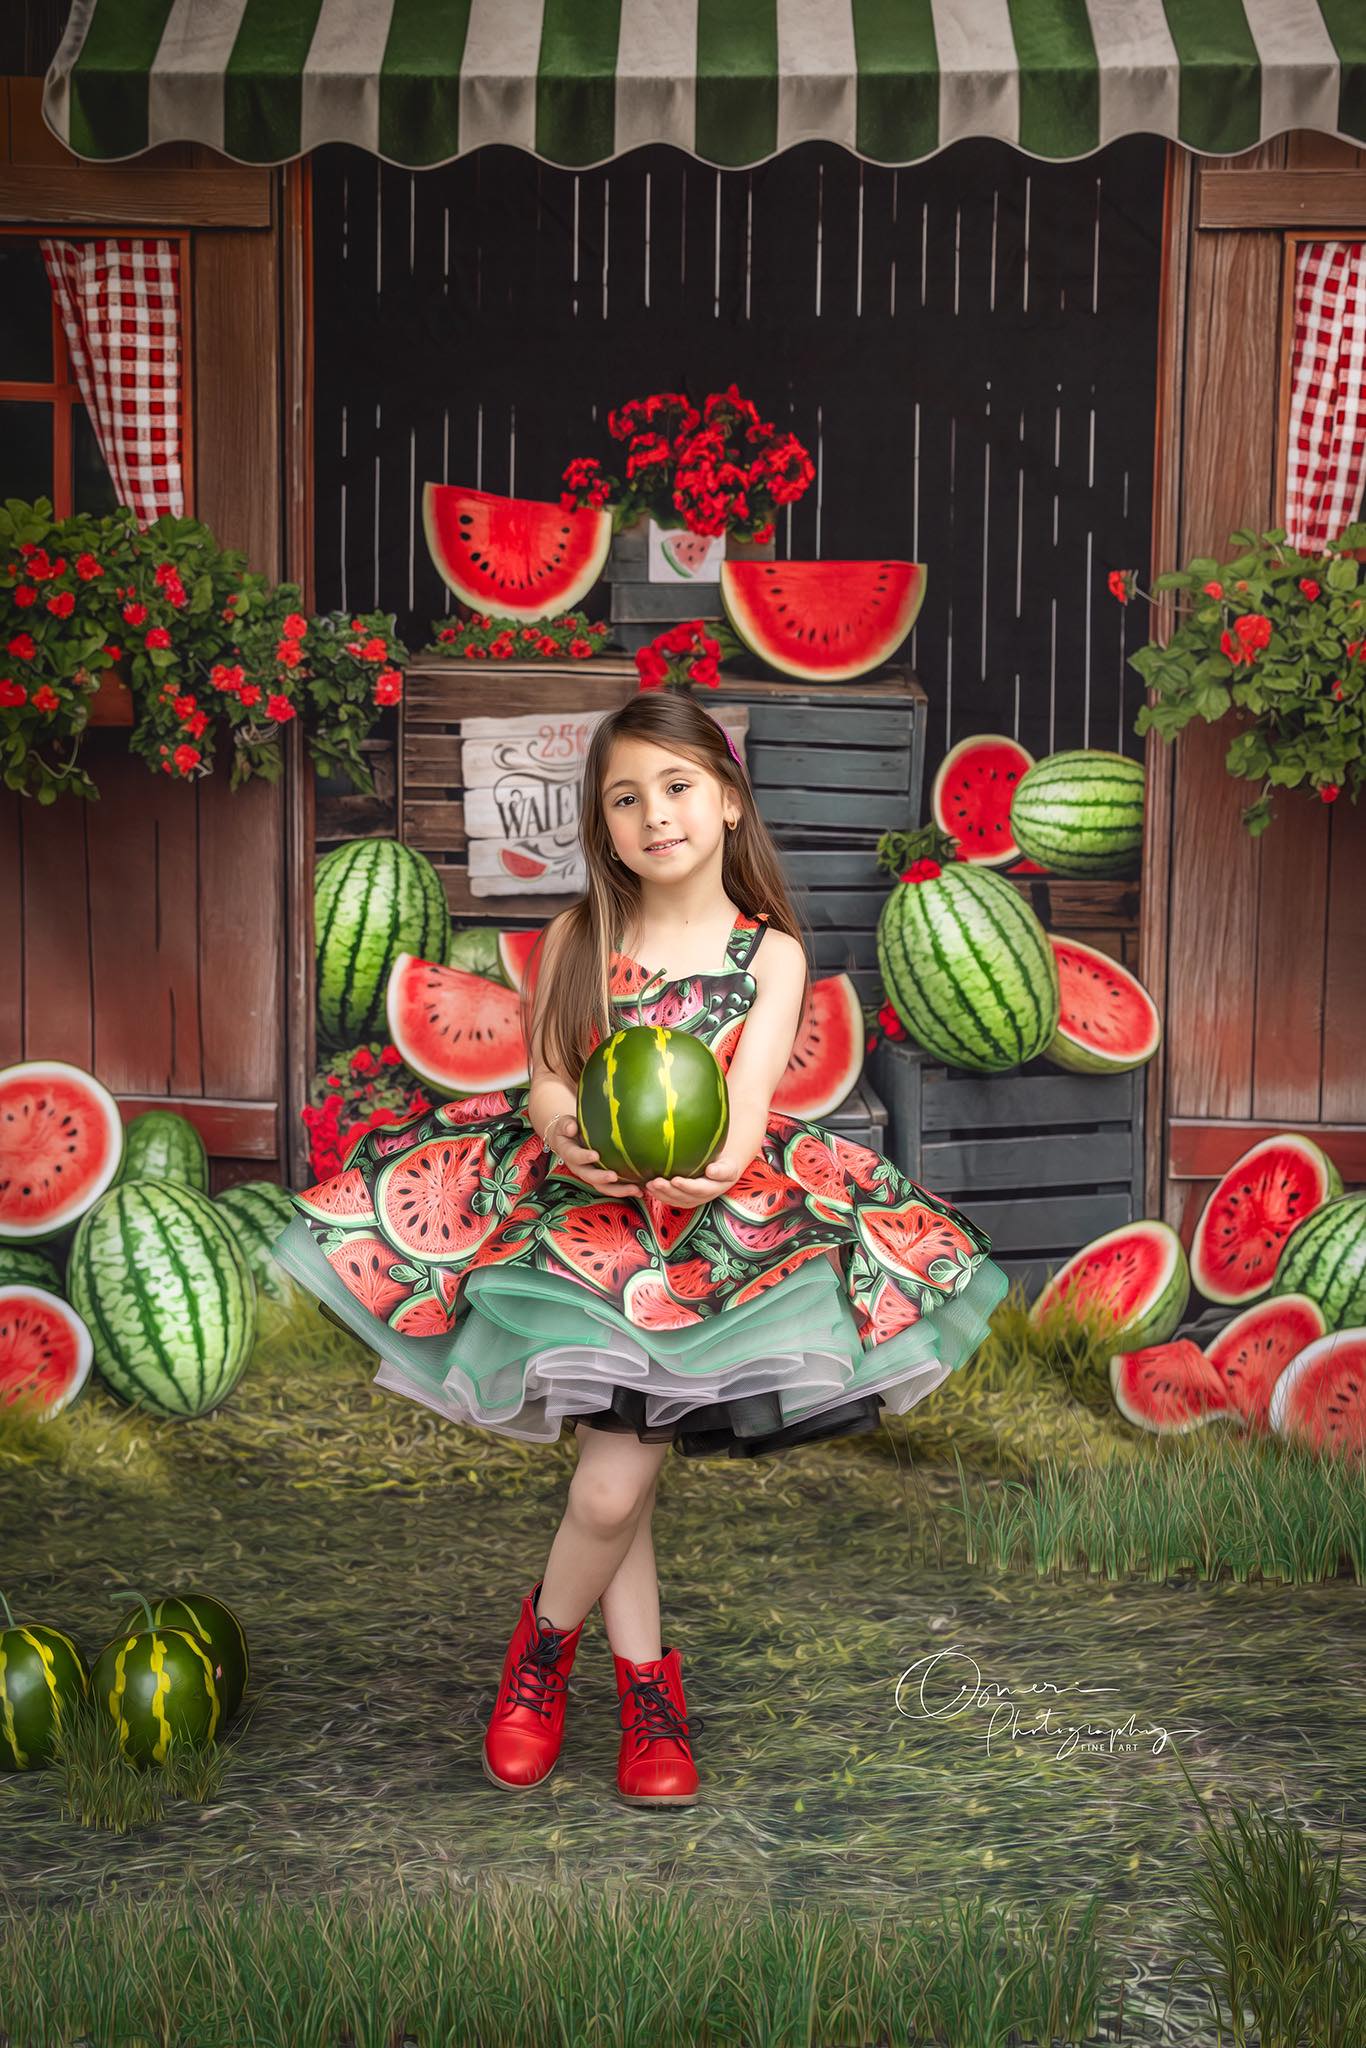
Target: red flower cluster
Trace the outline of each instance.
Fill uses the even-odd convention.
[[[431,1106],[421,1086],[410,1091],[398,1074],[388,1077],[383,1070],[402,1067],[401,1055],[393,1044],[383,1044],[377,1057],[367,1045],[335,1057],[322,1077],[323,1103],[302,1108],[301,1115],[309,1135],[310,1167],[320,1181],[340,1173],[361,1136],[374,1127],[401,1122],[426,1111]]]
[[[1220,650],[1233,665],[1253,664],[1257,653],[1268,646],[1272,633],[1272,622],[1267,616],[1257,613],[1248,613],[1235,618],[1232,634],[1226,629],[1221,633]]]
[[[676,625],[636,652],[635,658],[639,679],[638,687],[643,690],[661,687],[671,683],[686,686],[690,681],[712,688],[719,687],[719,642],[709,634],[704,621],[695,620]]]
[[[1121,604],[1127,604],[1131,593],[1130,582],[1134,572],[1122,570],[1114,570],[1108,574],[1108,587],[1110,592]]]
[[[700,411],[684,393],[659,393],[631,401],[609,414],[608,427],[613,439],[626,444],[625,483],[607,474],[595,458],[574,458],[563,473],[562,507],[618,505],[620,526],[643,510],[668,520],[680,515],[689,531],[710,537],[728,532],[762,542],[772,539],[774,509],[799,499],[815,476],[808,450],[790,433],[780,433],[732,383],[725,391],[709,394]]]
[[[939,863],[931,857],[925,856],[914,861],[909,868],[901,873],[899,878],[902,883],[915,884],[939,877],[943,871]]]
[[[547,620],[523,626],[516,621],[475,614],[461,624],[448,623],[435,627],[430,651],[445,652],[472,660],[546,658],[585,660],[595,656],[609,627],[605,621],[590,622],[581,612],[568,612]]]

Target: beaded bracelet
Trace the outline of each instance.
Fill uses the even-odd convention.
[[[559,1112],[549,1120],[542,1135],[542,1142],[547,1150],[552,1149],[549,1134],[555,1124],[562,1120],[573,1119],[574,1112]]]

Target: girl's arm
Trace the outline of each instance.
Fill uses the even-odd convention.
[[[662,1178],[647,1183],[651,1192],[675,1206],[694,1206],[721,1193],[738,1179],[759,1151],[764,1137],[773,1095],[788,1064],[801,1020],[806,971],[804,948],[795,937],[771,928],[754,961],[755,996],[747,1013],[741,1042],[726,1076],[731,1118],[721,1153],[709,1163],[703,1176]]]

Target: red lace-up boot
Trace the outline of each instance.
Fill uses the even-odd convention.
[[[681,1678],[681,1658],[677,1649],[671,1647],[657,1660],[637,1664],[613,1653],[622,1729],[616,1784],[622,1799],[651,1804],[695,1803],[699,1780],[690,1749],[690,1732]],[[691,1725],[698,1732],[706,1725],[698,1716]]]
[[[505,1653],[498,1696],[484,1738],[482,1753],[484,1773],[493,1783],[523,1790],[544,1782],[557,1760],[563,1739],[569,1675],[584,1623],[569,1631],[557,1630],[535,1611],[542,1581],[538,1581],[522,1604],[520,1619]]]

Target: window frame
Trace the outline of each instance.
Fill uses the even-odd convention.
[[[39,225],[0,222],[0,241],[39,237],[63,240],[163,238],[178,244],[178,298],[181,368],[178,415],[184,516],[195,517],[195,470],[192,432],[193,408],[193,294],[189,287],[192,239],[190,230],[138,229],[132,237],[126,225],[48,223]],[[73,516],[73,407],[84,404],[74,370],[56,298],[49,288],[53,350],[51,382],[0,379],[0,400],[47,404],[53,408],[53,516],[56,521]]]

